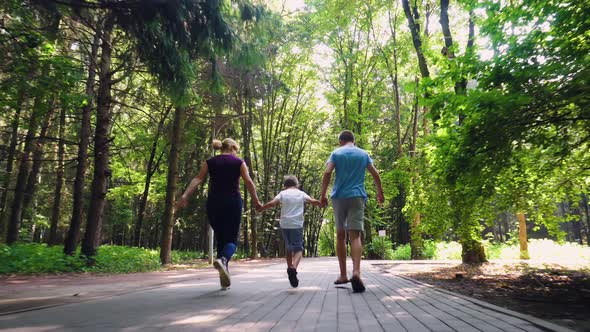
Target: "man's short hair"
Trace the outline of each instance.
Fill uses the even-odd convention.
[[[355,142],[354,135],[351,131],[347,130],[345,130],[341,132],[339,136],[339,140],[345,142]]]
[[[286,187],[297,187],[298,185],[298,180],[296,176],[292,175],[288,175],[286,176],[285,176],[283,184]]]

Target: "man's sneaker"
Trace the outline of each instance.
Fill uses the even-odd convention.
[[[222,289],[226,289],[230,287],[231,284],[229,272],[227,268],[227,260],[223,257],[220,259],[216,259],[213,264],[216,269],[218,270],[220,279],[220,282]]]
[[[365,286],[361,279],[357,276],[353,276],[350,280],[352,287],[354,293],[361,293],[365,291]]]
[[[289,281],[292,287],[296,288],[297,286],[298,288],[299,281],[297,277],[297,272],[295,268],[289,267],[287,270]]]

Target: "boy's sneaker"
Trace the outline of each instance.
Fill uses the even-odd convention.
[[[221,257],[223,258],[217,259],[213,262],[214,267],[218,270],[220,279],[220,282],[222,289],[226,289],[230,287],[231,284],[227,261],[225,257]]]
[[[295,268],[289,267],[287,270],[289,281],[292,287],[296,288],[297,286],[298,288],[299,281],[297,277],[297,272]]]

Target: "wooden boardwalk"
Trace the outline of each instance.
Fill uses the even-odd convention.
[[[0,331],[210,331],[411,331],[483,331],[487,332],[506,331],[564,331],[568,330],[541,320],[438,289],[384,272],[370,262],[363,262],[364,280],[368,290],[361,294],[353,293],[349,284],[337,287],[332,284],[338,270],[336,259],[304,259],[299,272],[300,286],[294,289],[289,286],[284,263],[254,269],[232,276],[232,288],[226,291],[219,290],[218,281],[209,274],[207,278],[168,284],[164,286],[21,313],[0,316]]]

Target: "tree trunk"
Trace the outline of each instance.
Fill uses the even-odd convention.
[[[590,247],[590,213],[588,196],[585,194],[581,194],[582,200],[581,198],[580,204],[583,211],[584,211],[586,224],[586,234],[587,240],[586,244]]]
[[[454,47],[451,30],[450,29],[448,12],[449,0],[441,0],[440,3],[441,9],[440,22],[443,33],[445,46],[441,52],[450,60],[455,59]],[[472,52],[474,41],[474,12],[470,10],[469,14],[468,39],[466,49],[466,53]],[[463,95],[466,93],[467,81],[465,77],[460,77],[455,82],[454,90],[457,95]],[[461,113],[459,115],[459,123],[463,122],[465,115]]]
[[[411,225],[410,230],[410,236],[411,258],[414,259],[423,259],[423,241],[419,226],[421,222],[421,215],[419,211],[414,214]],[[418,134],[418,114],[419,110],[418,101],[418,96],[416,93],[416,100],[413,108],[414,108],[412,131],[412,140],[410,146],[410,157],[415,158],[417,153],[416,150]],[[415,185],[416,179],[420,176],[417,167],[414,171],[414,177],[411,184]],[[419,78],[416,78],[417,83]]]
[[[57,244],[57,228],[59,221],[61,204],[61,200],[64,172],[64,158],[65,148],[64,143],[66,119],[66,107],[62,106],[60,114],[58,139],[59,137],[57,156],[57,162],[56,185],[54,193],[54,198],[50,223],[50,229],[47,241],[48,245],[53,245]]]
[[[91,113],[93,108],[95,79],[96,75],[96,64],[99,42],[101,38],[101,33],[99,28],[94,37],[89,58],[88,76],[86,84],[86,103],[82,108],[82,115],[79,134],[79,142],[78,146],[76,174],[73,187],[73,204],[70,225],[64,244],[64,253],[67,255],[73,255],[76,250],[80,234],[80,228],[83,217],[85,180],[88,164],[88,148],[90,140],[91,126]]]
[[[481,264],[487,262],[485,251],[483,245],[479,241],[473,240],[461,240],[462,250],[462,262],[465,264]]]
[[[88,263],[93,264],[93,258],[96,254],[101,238],[103,215],[106,199],[108,183],[108,179],[111,174],[109,167],[109,136],[111,125],[111,75],[112,35],[114,20],[113,16],[108,15],[106,19],[102,34],[101,57],[99,76],[99,87],[97,97],[97,110],[94,141],[94,172],[91,193],[91,199],[88,212],[86,228],[81,250],[82,254],[89,258]]]
[[[258,256],[258,241],[257,222],[258,216],[251,216],[251,224],[250,228],[251,232],[251,237],[250,242],[251,240],[250,251],[250,258],[255,260]]]
[[[583,228],[582,219],[582,215],[581,211],[579,207],[575,207],[571,209],[571,215],[577,215],[581,218],[579,219],[573,218],[571,221],[573,230],[574,240],[576,242],[578,242],[578,244],[583,245],[582,226]],[[575,205],[569,204],[570,207]]]
[[[15,191],[11,208],[11,213],[8,226],[7,238],[6,243],[10,245],[18,240],[19,232],[21,225],[26,188],[29,171],[30,157],[34,148],[33,140],[36,135],[36,130],[38,126],[39,117],[41,116],[41,105],[43,101],[42,95],[38,95],[35,99],[32,112],[29,119],[28,128],[29,128],[25,139],[25,144],[21,158],[15,187]],[[48,73],[48,67],[42,69],[45,77]]]
[[[181,148],[182,138],[183,123],[185,111],[185,107],[176,107],[174,116],[170,151],[168,163],[167,185],[166,190],[165,208],[162,223],[162,228],[160,248],[160,257],[162,265],[171,264],[171,252],[174,221],[174,205],[176,196],[179,160]]]
[[[519,224],[519,233],[520,255],[520,259],[530,259],[529,253],[528,250],[528,242],[526,222],[526,218],[524,213],[520,212],[517,213],[517,217]]]
[[[158,124],[157,131],[153,141],[147,166],[146,173],[146,177],[144,186],[144,190],[141,196],[139,206],[138,212],[138,216],[136,221],[134,233],[134,246],[139,247],[141,244],[141,233],[143,224],[143,220],[145,216],[145,211],[146,207],[151,183],[151,179],[157,167],[157,163],[154,168],[154,163],[157,150],[157,145],[159,140],[160,134],[165,122],[172,107],[168,107],[165,113],[160,120]]]
[[[415,97],[415,101],[413,106],[412,125],[412,136],[410,144],[409,155],[410,153],[410,158],[415,158],[416,156],[417,151],[416,151],[418,135],[419,133],[418,127],[419,109],[418,94],[416,94]],[[417,85],[419,83],[419,79],[417,76],[415,80]]]
[[[257,216],[254,210],[251,210],[250,219],[251,224],[250,227],[250,258],[253,259],[257,258],[258,254],[258,249],[257,242],[258,238],[257,229]],[[251,125],[252,117],[252,102],[249,97],[246,101],[246,105],[248,114],[248,120]],[[250,163],[249,168],[251,173],[253,172],[250,158],[248,158]],[[249,135],[249,136],[251,140],[251,135]]]
[[[574,241],[581,245],[583,245],[582,229],[582,225],[580,220],[572,220],[573,231],[574,235]]]
[[[411,252],[411,260],[419,260],[424,259],[424,255],[423,250],[424,248],[422,236],[421,232],[419,232],[419,227],[421,220],[421,214],[418,212],[414,214],[412,222],[410,242]]]
[[[497,218],[496,222],[497,228],[497,239],[495,236],[495,241],[500,243],[504,242],[503,236],[502,221],[505,217],[504,218],[504,213],[502,213],[500,218],[502,219],[498,220]]]
[[[356,119],[354,122],[354,126],[356,127],[356,131],[360,142],[354,143],[362,146],[363,141],[364,141],[362,137],[363,121],[362,116],[363,118],[363,106],[364,90],[364,86],[362,86],[358,92],[357,90],[357,114]],[[357,144],[360,143],[362,144]]]
[[[406,189],[403,184],[399,184],[398,187],[399,193],[395,200],[394,207],[397,211],[396,216],[398,217],[393,221],[397,226],[397,235],[393,242],[402,245],[410,243],[410,225],[404,214],[403,209],[406,204]]]
[[[443,34],[445,46],[447,50],[447,58],[454,58],[454,53],[452,49],[453,44],[452,35],[450,30],[448,12],[449,0],[441,0],[440,3],[441,9],[440,22]]]
[[[250,98],[246,92],[245,94],[247,115],[245,119],[240,122],[244,124],[242,129],[244,150],[243,151],[244,162],[248,168],[251,178],[254,179],[251,159],[250,154],[250,142],[251,136],[252,116],[252,112],[248,105]],[[249,211],[251,213],[246,213],[246,219],[244,223],[243,222],[244,227],[243,231],[244,241],[244,252],[249,253],[250,246],[248,233],[248,229],[249,219],[252,219],[255,215],[255,214],[248,201],[249,194],[247,189],[244,185],[244,209]]]
[[[5,217],[6,213],[6,202],[11,181],[18,138],[18,131],[22,109],[25,97],[24,88],[20,88],[18,93],[14,115],[11,124],[11,135],[10,144],[8,150],[7,162],[6,169],[3,181],[3,187],[2,195],[0,198],[0,236],[5,235],[6,229]]]
[[[392,40],[394,45],[393,52],[393,74],[390,70],[390,77],[392,81],[394,93],[395,101],[394,106],[395,110],[396,132],[396,143],[397,157],[401,159],[403,152],[403,146],[401,128],[401,113],[399,84],[398,61],[397,28],[398,13],[396,13],[393,19],[393,23],[391,20],[391,11],[388,10],[390,31],[392,35]],[[384,57],[386,60],[387,65],[388,63],[387,57],[384,53]]]
[[[32,161],[33,161],[31,170],[29,174],[25,191],[25,195],[23,201],[23,207],[22,207],[24,215],[32,219],[33,214],[29,214],[27,211],[34,197],[36,191],[39,173],[40,173],[43,159],[45,138],[47,135],[48,130],[52,123],[55,109],[52,105],[50,111],[45,115],[46,119],[42,126],[39,134],[39,138],[35,141],[34,150],[32,156]]]
[[[418,59],[420,72],[423,78],[429,77],[429,72],[426,60],[424,54],[422,50],[422,41],[420,35],[420,26],[415,20],[410,7],[409,0],[402,0],[403,9],[405,14],[408,21],[408,25],[412,36],[412,40]]]

